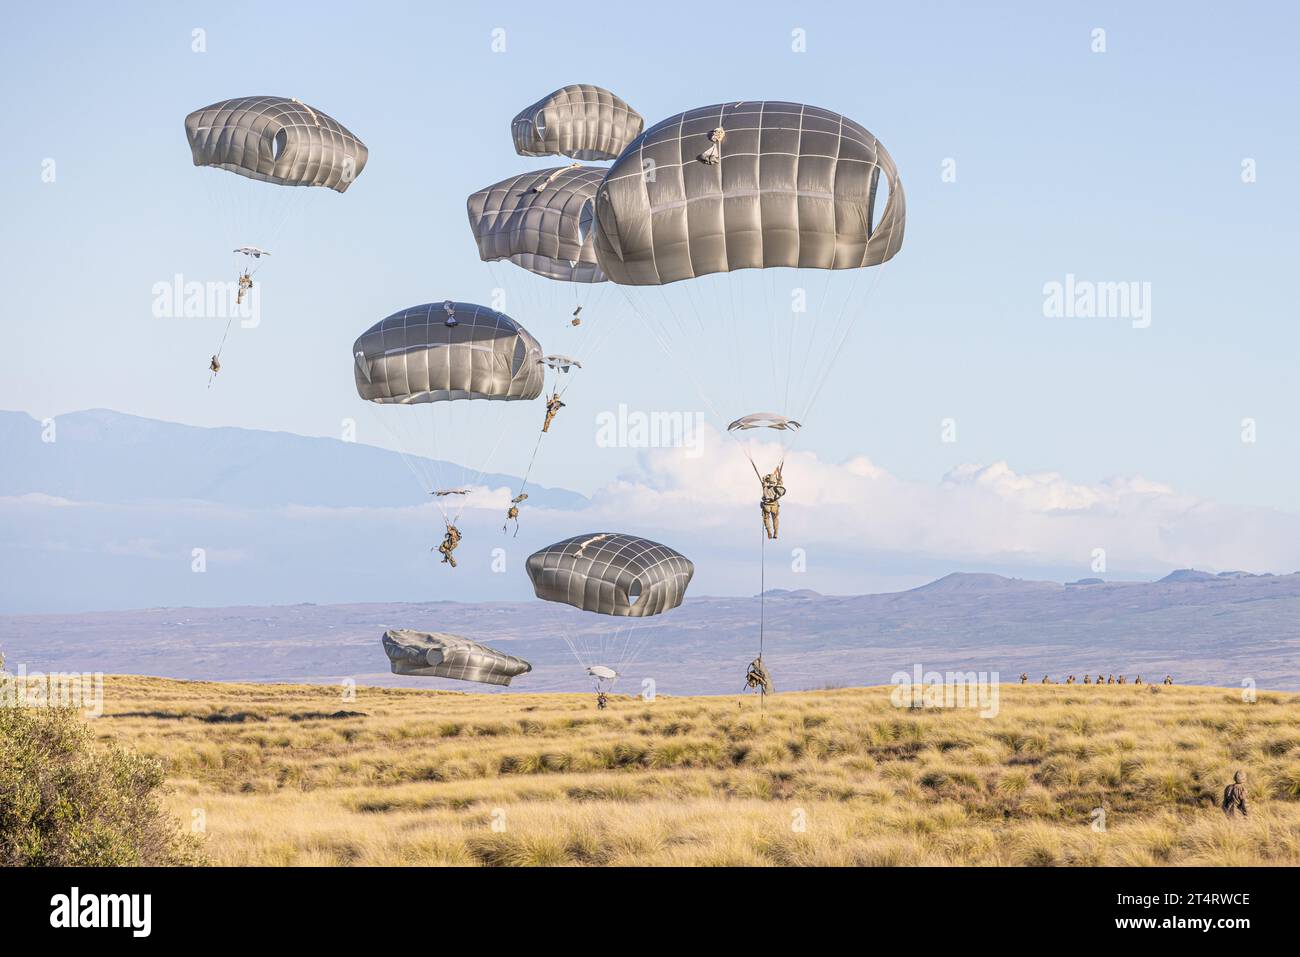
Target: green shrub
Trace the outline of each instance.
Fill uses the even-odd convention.
[[[75,709],[0,705],[0,866],[106,866],[129,865],[158,866],[203,863],[197,839],[184,833],[178,823],[159,807],[156,795],[165,778],[160,763],[115,745],[99,745]],[[0,684],[9,679],[0,671]]]

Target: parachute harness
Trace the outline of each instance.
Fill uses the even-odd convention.
[[[296,98],[291,98],[294,103],[300,106],[310,114],[315,125],[318,129],[320,126],[320,122],[314,110],[309,106]]]
[[[711,145],[697,158],[708,165],[719,165],[721,158],[721,145],[726,139],[726,130],[720,126],[712,130],[708,135]]]
[[[574,169],[582,168],[582,164],[575,162],[566,167],[561,168],[556,170],[542,182],[533,187],[535,193],[541,193],[557,179],[565,173]]]

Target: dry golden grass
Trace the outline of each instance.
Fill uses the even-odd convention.
[[[590,695],[493,695],[360,687],[351,702],[329,687],[197,683],[134,677],[107,678],[105,715],[94,725],[98,733],[160,758],[167,768],[171,808],[183,821],[202,821],[209,859],[222,865],[913,865],[1175,865],[1300,864],[1300,695],[1261,693],[1253,704],[1225,689],[1114,686],[1002,686],[999,716],[985,719],[972,710],[901,710],[890,704],[888,688],[831,690],[775,695],[760,716],[755,697],[612,699],[609,711],[596,712]],[[1228,822],[1216,800],[1238,767],[1249,773],[1251,817]],[[1097,808],[1104,808],[1105,829],[1093,826]]]

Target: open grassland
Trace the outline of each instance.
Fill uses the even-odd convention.
[[[774,695],[761,715],[756,697],[613,699],[604,713],[585,695],[474,694],[360,687],[351,701],[330,687],[204,683],[110,676],[97,733],[162,759],[170,782],[169,807],[183,822],[201,822],[209,859],[215,864],[694,865],[1181,865],[1300,864],[1300,695],[1261,693],[1252,704],[1226,689],[1117,686],[1002,686],[998,716],[983,719],[976,710],[911,710],[892,706],[889,688],[828,690]],[[1228,821],[1216,805],[1237,768],[1249,774],[1250,818]]]

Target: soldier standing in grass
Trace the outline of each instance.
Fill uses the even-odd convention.
[[[1028,683],[1028,677],[1027,673],[1022,672],[1019,677],[1022,685]]]
[[[1234,775],[1233,783],[1225,789],[1222,802],[1222,809],[1228,818],[1234,818],[1239,810],[1243,819],[1248,816],[1246,800],[1246,776],[1244,771],[1238,770]]]
[[[1167,674],[1164,679],[1163,684],[1170,686],[1174,684],[1173,680],[1171,675]]]

